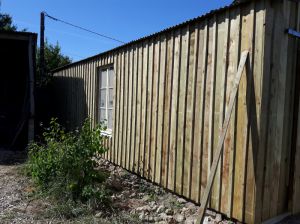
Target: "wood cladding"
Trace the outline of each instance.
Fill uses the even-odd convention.
[[[115,74],[114,95],[113,134],[105,143],[110,150],[103,156],[108,160],[195,202],[199,203],[207,183],[214,152],[229,102],[229,96],[237,70],[241,52],[249,50],[248,74],[243,73],[234,107],[212,191],[209,207],[243,222],[257,223],[288,211],[300,212],[299,206],[288,197],[288,183],[293,182],[295,194],[299,195],[299,164],[290,162],[296,157],[291,155],[291,140],[294,115],[293,110],[297,55],[297,40],[285,34],[284,30],[289,27],[299,27],[299,3],[287,1],[276,2],[262,1],[252,1],[228,8],[140,40],[92,58],[55,71],[55,78],[69,80],[61,89],[65,91],[63,110],[63,118],[71,129],[80,125],[86,117],[91,117],[97,123],[97,83],[99,67],[113,64]],[[295,181],[289,181],[290,163],[295,166]],[[299,140],[295,154],[299,158]]]

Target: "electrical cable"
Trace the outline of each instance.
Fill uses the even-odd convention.
[[[83,30],[87,32],[89,32],[96,35],[112,40],[120,43],[124,44],[126,43],[122,41],[106,35],[101,34],[97,32],[84,28],[70,23],[60,19],[56,18],[52,16],[51,16],[44,11],[43,13],[49,18],[55,21],[57,21],[63,23],[67,25],[72,26],[79,29]]]

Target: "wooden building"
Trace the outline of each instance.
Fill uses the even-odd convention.
[[[221,158],[212,191],[209,207],[237,220],[248,223],[258,223],[283,214],[300,212],[300,135],[298,131],[300,127],[299,110],[299,60],[299,38],[287,33],[287,29],[300,30],[300,1],[278,0],[252,0],[230,5],[181,24],[81,61],[59,68],[54,71],[62,120],[71,129],[81,125],[85,117],[91,117],[95,123],[106,120],[108,125],[108,139],[106,143],[109,149],[105,156],[108,160],[125,168],[180,195],[198,203],[206,186],[215,148],[228,104],[229,96],[237,70],[241,52],[249,50],[249,59],[240,84],[233,114],[226,137]]]
[[[35,55],[37,35],[33,33],[23,32],[14,32],[0,31],[0,149],[25,149],[28,142],[33,140],[34,136],[34,93]]]

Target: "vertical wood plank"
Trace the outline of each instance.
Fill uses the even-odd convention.
[[[122,164],[123,154],[124,154],[123,151],[124,147],[123,146],[123,137],[124,127],[123,123],[124,105],[124,79],[125,77],[124,72],[125,56],[125,52],[122,51],[121,53],[120,64],[119,70],[120,69],[120,96],[119,119],[119,140],[118,153],[118,157],[117,164],[120,165]]]
[[[153,167],[151,167],[151,156],[152,152],[151,145],[151,140],[152,122],[152,118],[150,118],[154,115],[150,112],[152,112],[153,104],[153,79],[154,73],[153,75],[154,63],[154,39],[152,39],[150,43],[149,49],[148,52],[148,78],[147,99],[147,104],[146,117],[147,115],[146,124],[146,134],[145,138],[146,142],[145,152],[145,176],[150,180],[152,179],[151,175]]]
[[[167,39],[165,35],[162,35],[160,39],[159,48],[159,59],[158,63],[160,63],[159,66],[159,71],[158,77],[159,81],[158,106],[158,112],[157,117],[158,115],[157,127],[156,148],[157,152],[156,159],[156,165],[155,182],[159,184],[162,184],[162,170],[164,166],[165,168],[165,164],[163,164],[163,141],[164,125],[165,115],[164,111],[164,107],[166,103],[165,101],[166,77],[166,72],[167,50]]]
[[[178,109],[177,120],[178,124],[177,133],[177,142],[176,175],[176,192],[182,195],[184,186],[184,167],[186,166],[185,161],[185,135],[186,131],[185,127],[186,119],[186,97],[188,77],[189,49],[189,38],[190,40],[189,26],[185,27],[187,28],[182,29],[181,34],[181,43],[180,66],[179,88]],[[184,189],[187,191],[187,188]]]
[[[181,29],[180,31],[179,29],[175,31],[174,50],[173,71],[173,79],[171,95],[171,115],[170,138],[170,147],[168,155],[169,157],[168,183],[168,188],[174,191],[176,190],[176,170],[177,146],[177,134],[178,124],[177,119],[178,107],[179,89],[180,67],[181,42]]]
[[[207,105],[206,93],[208,84],[207,80],[208,76],[208,67],[207,65],[209,57],[208,58],[209,46],[209,23],[207,19],[203,25],[205,26],[200,30],[201,42],[203,47],[201,50],[199,47],[199,55],[201,51],[202,56],[203,55],[198,66],[198,70],[200,75],[199,80],[200,81],[198,85],[202,88],[199,90],[200,105],[195,108],[199,108],[199,129],[200,133],[199,144],[200,148],[199,157],[199,171],[198,178],[199,176],[198,189],[198,201],[200,204],[200,199],[202,192],[204,192],[206,185],[208,174],[208,152],[207,141],[205,137],[208,130],[206,127],[206,120],[208,121],[207,116],[208,118],[209,107],[205,106]],[[201,47],[201,45],[198,46]]]
[[[118,105],[117,101],[119,97],[118,96],[118,83],[119,81],[117,77],[118,73],[118,55],[116,51],[113,56],[114,60],[113,58],[114,64],[113,63],[114,73],[114,90],[113,103],[114,107],[113,118],[113,122],[112,141],[112,148],[109,150],[111,151],[110,156],[110,162],[114,162],[115,161],[116,153],[117,142],[118,130],[117,125],[118,121],[117,116],[117,109]]]
[[[142,93],[143,73],[143,47],[140,43],[137,47],[137,109],[136,128],[136,138],[135,136],[136,142],[136,149],[135,168],[135,172],[137,172],[137,174],[140,174],[141,146],[141,137],[142,133],[141,129],[142,109]]]
[[[144,42],[143,45],[143,50],[142,59],[143,63],[142,70],[143,75],[142,86],[142,102],[141,106],[142,110],[141,119],[141,129],[140,146],[141,147],[140,154],[140,171],[142,176],[145,176],[145,150],[146,144],[145,140],[146,134],[146,124],[147,118],[146,114],[147,104],[147,100],[148,80],[148,43]]]
[[[191,36],[190,47],[190,69],[191,77],[189,80],[188,88],[191,91],[187,100],[187,105],[189,105],[187,111],[187,128],[190,129],[187,133],[187,138],[190,145],[190,161],[188,169],[189,169],[188,177],[187,182],[189,182],[188,197],[197,202],[197,192],[199,184],[199,180],[198,179],[199,175],[197,175],[201,168],[196,165],[200,162],[196,158],[199,158],[198,154],[201,150],[199,146],[194,150],[195,145],[194,140],[195,142],[195,134],[199,139],[199,133],[196,129],[196,123],[198,123],[198,119],[196,122],[196,105],[198,104],[195,102],[200,100],[196,98],[197,96],[197,88],[199,73],[197,73],[198,62],[198,58],[199,34],[199,23],[196,23],[193,31]]]
[[[236,122],[236,102],[233,109],[233,110],[229,128],[225,139],[224,146],[224,153],[223,172],[224,178],[222,181],[224,187],[222,194],[224,194],[224,204],[222,203],[221,209],[226,212],[227,216],[231,217],[232,213],[233,201],[234,188],[235,158],[236,147],[235,149],[236,130],[235,126]],[[225,110],[227,110],[230,98],[230,93],[238,66],[240,41],[240,9],[238,8],[231,11],[229,17],[230,15],[230,24],[228,57],[227,81],[226,102],[226,106]],[[226,173],[229,176],[226,179]]]
[[[150,167],[152,167],[150,175],[151,179],[151,180],[155,182],[156,178],[157,170],[157,160],[158,160],[157,156],[158,152],[157,145],[157,140],[158,118],[158,106],[159,90],[159,85],[160,57],[160,38],[156,38],[154,42],[153,63],[153,74],[152,95],[152,110],[151,115],[152,113],[151,119],[152,117],[151,128],[151,137],[150,142],[151,154]]]
[[[137,91],[136,93],[137,87],[137,81],[136,83],[137,75],[137,52],[136,50],[137,46],[135,45],[132,50],[132,59],[131,57],[132,63],[132,71],[131,75],[132,77],[132,84],[131,82],[132,87],[131,110],[132,110],[131,115],[130,127],[131,131],[130,141],[129,145],[130,149],[129,168],[129,170],[134,171],[135,155],[136,154],[135,147],[135,142],[136,122],[136,99]]]
[[[174,50],[174,46],[175,42],[174,32],[171,32],[166,38],[166,64],[165,68],[166,76],[165,81],[166,79],[166,85],[165,83],[166,88],[164,94],[164,119],[163,121],[164,125],[162,144],[163,149],[162,150],[162,161],[161,180],[161,184],[163,184],[163,186],[167,188],[169,186],[168,181],[169,183],[169,179],[170,155],[170,135],[171,129],[170,131],[171,123],[171,110],[172,100],[173,74],[173,70]]]
[[[122,144],[121,163],[120,163],[122,167],[126,168],[127,157],[128,153],[127,148],[127,129],[128,105],[128,67],[129,51],[130,47],[127,47],[127,48],[124,53],[124,62],[122,66],[123,66],[123,79],[124,83],[123,88],[123,106],[121,107],[122,109],[123,118],[122,119],[123,125],[122,129],[123,133],[122,140]]]
[[[131,130],[130,130],[131,110],[132,106],[131,105],[132,85],[131,87],[132,77],[131,70],[132,64],[131,66],[132,52],[132,47],[129,47],[128,49],[127,60],[125,66],[127,67],[126,72],[126,86],[127,92],[126,99],[127,97],[126,104],[127,104],[126,107],[127,107],[126,112],[126,118],[125,123],[126,121],[125,131],[126,129],[125,142],[124,147],[126,148],[125,159],[124,168],[128,169],[129,171],[129,166],[130,150],[129,146]]]
[[[186,113],[185,127],[186,131],[185,132],[184,151],[185,149],[184,164],[185,164],[183,174],[183,193],[185,197],[190,198],[191,196],[192,177],[193,155],[193,135],[194,129],[193,125],[194,121],[194,113],[195,95],[196,73],[196,65],[195,50],[197,53],[197,44],[198,33],[198,29],[196,29],[196,25],[192,25],[194,26],[190,26],[189,35],[188,57],[187,80],[186,98],[186,102],[185,115]]]

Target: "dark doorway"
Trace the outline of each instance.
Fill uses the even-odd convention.
[[[29,77],[28,50],[28,41],[23,40],[5,39],[0,39],[0,148],[24,148],[27,142],[27,123],[29,103],[29,81],[28,83]]]

